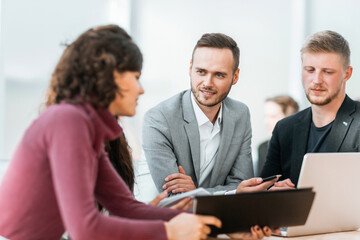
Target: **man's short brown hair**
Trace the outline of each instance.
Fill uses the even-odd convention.
[[[202,35],[202,36],[198,41],[195,47],[194,48],[192,55],[192,59],[193,61],[194,54],[196,49],[202,47],[216,48],[223,49],[229,49],[232,51],[234,63],[233,68],[233,70],[234,74],[237,69],[238,69],[239,65],[240,50],[239,49],[236,42],[230,37],[224,34],[220,33],[206,33]]]
[[[284,115],[287,116],[291,115],[299,111],[299,107],[297,102],[290,96],[286,95],[279,95],[277,96],[276,96],[269,98],[266,99],[266,102],[273,102],[279,105]]]
[[[344,68],[347,68],[350,64],[350,49],[347,40],[342,37],[339,33],[333,31],[327,30],[325,31],[318,32],[308,37],[303,46],[301,50],[302,55],[307,52],[312,53],[336,53],[340,55],[343,59]]]

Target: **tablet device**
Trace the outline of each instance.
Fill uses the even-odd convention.
[[[214,236],[223,233],[229,233],[249,231],[251,226],[258,225],[261,227],[268,226],[271,228],[277,228],[285,226],[293,226],[305,224],[307,218],[315,195],[311,188],[306,189],[274,191],[268,191],[249,193],[244,193],[233,195],[199,196],[195,198],[194,205],[194,213],[202,215],[210,215],[215,216],[222,221],[222,229],[211,226],[212,231],[210,235]]]
[[[170,207],[178,203],[183,199],[186,197],[194,198],[194,197],[198,196],[202,196],[211,195],[211,193],[200,187],[194,190],[173,195],[162,200],[161,200],[157,206],[162,207]]]

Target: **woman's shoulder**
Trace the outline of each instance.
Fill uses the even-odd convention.
[[[70,122],[74,121],[78,122],[89,121],[89,117],[86,111],[82,105],[80,104],[74,104],[63,102],[59,104],[55,104],[47,108],[43,113],[41,117],[42,118],[43,118],[46,122],[47,120],[52,122],[54,121],[60,124],[63,122]]]
[[[47,111],[49,115],[63,115],[71,117],[71,116],[78,117],[85,115],[86,115],[86,113],[82,104],[75,104],[64,102],[61,103],[52,105],[45,111]]]

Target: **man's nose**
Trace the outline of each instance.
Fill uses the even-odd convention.
[[[321,72],[319,71],[315,71],[312,82],[316,84],[321,84],[323,81],[323,77]]]
[[[211,74],[207,74],[205,77],[204,81],[203,82],[203,86],[207,87],[211,87],[213,84],[213,78]]]

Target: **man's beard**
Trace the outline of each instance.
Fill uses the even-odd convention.
[[[200,99],[200,90],[206,91],[206,90],[210,91],[214,91],[213,89],[209,88],[201,87],[197,92],[196,90],[193,86],[193,84],[191,84],[191,90],[197,102],[202,105],[208,107],[212,107],[222,102],[227,96],[231,89],[231,86],[233,85],[230,85],[227,91],[222,94],[212,102],[210,103],[206,103]]]
[[[314,105],[323,106],[328,104],[339,95],[343,81],[342,81],[340,85],[336,91],[336,92],[331,95],[325,96],[325,98],[323,99],[312,99],[312,97],[310,94],[311,88],[318,88],[322,89],[321,85],[315,85],[307,89],[306,94],[306,96],[310,103]]]

